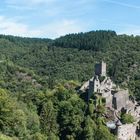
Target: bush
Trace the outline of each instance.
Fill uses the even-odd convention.
[[[101,82],[105,79],[105,76],[99,76],[100,83]]]
[[[130,114],[122,114],[121,118],[122,122],[122,123],[127,124],[133,123],[135,121],[132,115]]]

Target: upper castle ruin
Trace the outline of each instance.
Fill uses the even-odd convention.
[[[117,133],[118,140],[135,140],[136,136],[137,127],[139,122],[140,122],[140,107],[135,100],[132,101],[129,97],[129,93],[128,89],[122,89],[116,86],[116,85],[107,74],[106,69],[107,68],[106,63],[102,61],[103,62],[95,64],[95,71],[93,77],[82,85],[80,89],[81,92],[85,92],[87,95],[87,100],[89,101],[91,97],[95,95],[95,94],[101,96],[105,101],[105,107],[113,112],[114,112],[114,119],[107,122],[107,127],[109,127],[111,129],[116,129]],[[126,113],[129,113],[134,117],[135,121],[134,123],[130,124],[122,124],[119,115],[122,110],[125,110]]]

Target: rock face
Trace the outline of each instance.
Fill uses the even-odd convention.
[[[140,107],[134,99],[133,100],[129,98],[129,94],[128,90],[118,88],[113,82],[106,74],[106,64],[105,62],[101,62],[101,63],[95,65],[95,74],[91,79],[84,83],[82,87],[79,89],[83,92],[86,92],[87,96],[87,98],[88,102],[92,95],[96,95],[94,94],[101,96],[105,101],[105,107],[111,111],[114,117],[107,123],[107,127],[108,127],[111,129],[116,129],[117,133],[118,140],[135,140],[136,138],[136,133],[137,127],[140,121]],[[126,114],[131,114],[135,120],[135,123],[127,124],[122,124],[120,119],[120,115],[122,110],[126,112]]]

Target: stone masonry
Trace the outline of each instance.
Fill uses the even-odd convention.
[[[97,94],[98,94],[104,98],[105,100],[105,106],[109,109],[114,112],[114,120],[110,120],[111,124],[110,126],[110,123],[107,123],[109,127],[112,126],[114,126],[113,127],[109,129],[115,128],[117,132],[117,136],[118,140],[135,140],[137,135],[136,134],[137,127],[140,121],[140,107],[136,101],[129,98],[129,94],[128,90],[124,89],[121,89],[115,85],[111,79],[107,76],[106,71],[106,64],[105,62],[101,62],[101,63],[95,65],[95,74],[91,79],[84,83],[82,87],[81,86],[80,91],[88,93],[87,94],[88,100],[90,99],[92,95]],[[122,110],[125,110],[128,115],[128,113],[130,114],[134,117],[135,121],[135,123],[127,124],[123,124],[121,123],[119,114],[120,114]]]

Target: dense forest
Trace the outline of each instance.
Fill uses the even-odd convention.
[[[97,109],[92,101],[88,103],[84,100],[78,92],[78,88],[82,85],[82,83],[92,77],[94,73],[94,64],[103,60],[107,63],[107,70],[108,74],[116,84],[124,88],[128,88],[130,95],[137,99],[138,103],[140,100],[140,36],[117,35],[114,31],[93,31],[85,33],[71,34],[53,40],[49,39],[29,38],[24,38],[4,35],[0,35],[0,140],[77,140],[114,140],[115,136],[111,133],[105,124],[106,120],[104,116],[106,110],[103,104],[98,103],[99,105]]]

